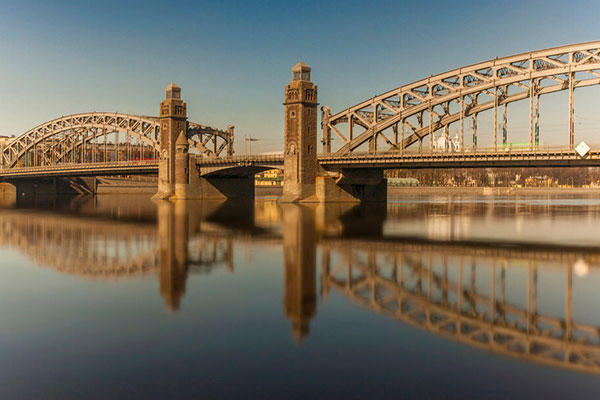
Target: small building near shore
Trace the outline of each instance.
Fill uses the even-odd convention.
[[[283,175],[282,170],[276,169],[265,171],[255,175],[255,186],[283,186]]]
[[[415,178],[387,178],[388,187],[389,186],[403,187],[410,186],[414,187],[419,186],[419,181]]]

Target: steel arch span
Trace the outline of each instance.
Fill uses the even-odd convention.
[[[564,90],[569,90],[569,116],[568,141],[565,146],[572,150],[574,142],[574,89],[600,84],[600,41],[595,41],[530,52],[491,60],[446,72],[405,85],[369,99],[336,114],[332,115],[329,107],[322,107],[323,153],[332,153],[332,131],[343,143],[333,153],[337,155],[350,154],[368,142],[370,153],[375,153],[382,142],[387,146],[386,151],[401,151],[417,142],[422,150],[424,137],[429,136],[429,149],[434,149],[434,134],[441,130],[449,145],[449,125],[458,122],[460,135],[458,149],[465,151],[464,131],[468,116],[472,124],[473,138],[472,149],[477,149],[477,114],[492,109],[494,113],[493,145],[496,149],[502,144],[506,145],[507,105],[520,100],[529,99],[529,148],[534,150],[539,144],[539,96]],[[498,109],[502,106],[502,138],[499,137]]]
[[[160,130],[159,117],[143,116],[115,113],[105,113],[93,112],[64,116],[41,124],[3,145],[1,149],[1,164],[2,168],[45,166],[69,163],[88,163],[131,160],[156,159],[160,146]],[[225,131],[195,123],[189,122],[187,129],[188,142],[200,154],[209,158],[217,158],[225,151],[228,156],[233,154],[234,127],[230,124]]]

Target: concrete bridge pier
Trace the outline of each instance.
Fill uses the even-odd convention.
[[[209,176],[203,175],[201,170],[197,167],[194,156],[188,162],[188,175],[181,178],[182,183],[176,185],[176,195],[171,199],[191,199],[214,200],[241,199],[253,200],[255,196],[255,188],[254,175],[225,177],[219,176]]]
[[[59,178],[25,179],[12,180],[0,183],[0,195],[5,196],[28,197],[44,196],[67,195],[90,194],[96,193],[97,185],[96,177],[86,177],[64,178]]]
[[[158,191],[152,199],[159,200],[222,200],[238,198],[249,198],[254,199],[254,176],[242,177],[218,177],[202,176],[202,171],[197,167],[196,156],[189,153],[189,144],[187,136],[187,107],[181,98],[181,88],[172,83],[166,89],[165,99],[160,105],[160,132],[161,138],[160,147]]]
[[[285,87],[285,103],[284,175],[283,194],[279,202],[286,203],[304,201],[318,201],[315,197],[315,179],[318,171],[317,154],[317,87],[310,79],[311,67],[301,62],[292,67],[292,81]]]
[[[342,170],[337,177],[327,176],[328,175],[317,176],[315,181],[316,191],[316,200],[320,202],[348,202],[352,203],[369,202],[387,202],[387,181],[384,177],[383,170],[367,170],[349,169],[347,170]]]
[[[184,133],[181,132],[175,144],[174,181],[174,193],[167,197],[173,200],[225,200],[230,199],[249,198],[254,199],[254,181],[253,176],[249,177],[235,177],[231,178],[209,177],[202,177],[202,172],[197,166],[195,156],[190,156],[189,151],[189,145]]]
[[[317,86],[310,81],[311,67],[301,62],[292,68],[292,81],[285,87],[285,121],[284,182],[283,195],[279,202],[285,203],[290,202],[342,202],[357,203],[363,201],[387,201],[387,183],[383,176],[383,170],[357,169],[351,169],[343,170],[333,174],[324,170],[319,166],[317,158]]]
[[[175,195],[176,172],[176,141],[181,137],[187,143],[187,106],[181,98],[181,88],[172,83],[165,88],[165,99],[160,105],[160,145],[159,166],[158,191],[153,198],[157,200],[168,199]],[[185,175],[185,170],[179,173]]]

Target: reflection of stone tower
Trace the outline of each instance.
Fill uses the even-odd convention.
[[[189,146],[185,132],[180,132],[176,142],[175,167],[175,198],[184,199],[188,198],[189,176]]]
[[[160,291],[165,303],[166,308],[171,311],[176,311],[179,307],[181,299],[185,293],[187,274],[188,236],[188,223],[187,206],[186,202],[177,202],[174,204],[170,202],[161,202],[158,206],[158,216],[160,279]]]
[[[303,200],[315,195],[315,181],[317,170],[317,87],[310,80],[311,67],[301,62],[292,68],[293,79],[287,86],[285,90],[285,138],[284,161],[284,187],[281,202],[293,202]]]
[[[316,311],[316,242],[315,219],[313,210],[300,206],[290,204],[282,206],[284,230],[284,256],[285,278],[284,307],[285,314],[292,322],[292,336],[299,341],[309,334],[309,324]]]
[[[175,143],[180,133],[187,131],[187,116],[186,105],[181,98],[181,88],[172,83],[166,87],[166,97],[160,106],[160,147],[159,170],[158,193],[153,197],[156,199],[166,199],[173,195],[175,191]]]

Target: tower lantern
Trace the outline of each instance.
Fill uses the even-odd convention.
[[[165,90],[166,94],[165,98],[168,99],[181,99],[181,88],[173,83],[171,83],[171,84],[167,86]]]
[[[310,81],[311,67],[306,64],[302,62],[297,63],[292,69],[292,77],[293,81]]]

